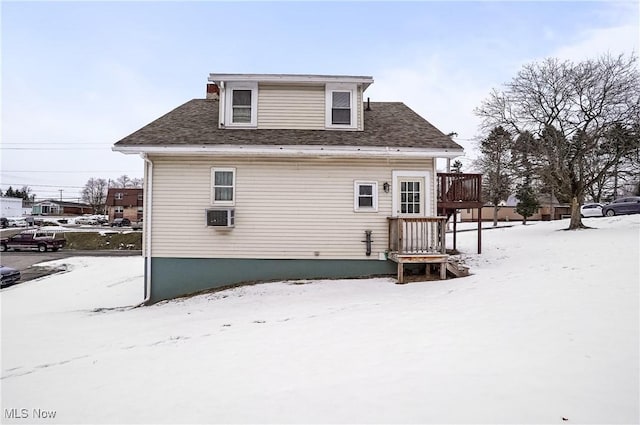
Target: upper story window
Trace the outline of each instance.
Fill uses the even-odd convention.
[[[356,98],[357,88],[355,84],[326,84],[326,96],[325,103],[326,107],[325,114],[325,124],[327,128],[346,128],[348,129],[357,128],[356,117],[357,117],[356,104]]]
[[[233,123],[251,123],[251,100],[252,90],[233,90],[232,95],[232,119]]]
[[[115,193],[115,199],[118,200],[122,200],[123,198],[123,193],[119,192]]]
[[[332,112],[331,121],[332,125],[351,125],[351,92],[334,91],[332,94]]]
[[[235,203],[235,168],[212,168],[212,205],[226,205],[233,206]]]
[[[255,127],[257,123],[257,83],[228,83],[226,88],[225,101],[226,103],[224,125],[228,127]]]

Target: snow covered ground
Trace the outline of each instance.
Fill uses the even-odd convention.
[[[67,264],[67,272],[7,288],[1,292],[2,336],[1,406],[3,423],[523,423],[639,423],[639,365],[640,327],[639,278],[640,215],[619,217],[584,219],[593,229],[566,233],[566,220],[495,229],[483,233],[483,254],[475,255],[476,232],[462,232],[457,239],[473,274],[467,278],[395,285],[393,279],[280,282],[250,286],[132,309],[142,298],[142,258],[72,258],[54,262]]]

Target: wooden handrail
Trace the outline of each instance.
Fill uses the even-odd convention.
[[[438,183],[438,202],[481,202],[482,174],[456,173],[437,173]]]
[[[445,229],[446,217],[389,217],[389,251],[399,254],[425,254],[446,253],[445,238]]]

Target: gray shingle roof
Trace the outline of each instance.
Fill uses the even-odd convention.
[[[295,145],[397,147],[406,147],[445,150],[461,151],[462,147],[401,102],[370,102],[371,111],[364,111],[364,131],[295,130],[291,129],[218,129],[218,100],[194,99],[180,106],[116,143],[115,147],[149,147],[227,145]]]

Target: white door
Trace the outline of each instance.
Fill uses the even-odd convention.
[[[393,216],[424,217],[432,214],[432,207],[430,204],[430,172],[426,171],[399,171],[393,171],[393,193],[392,212]]]

